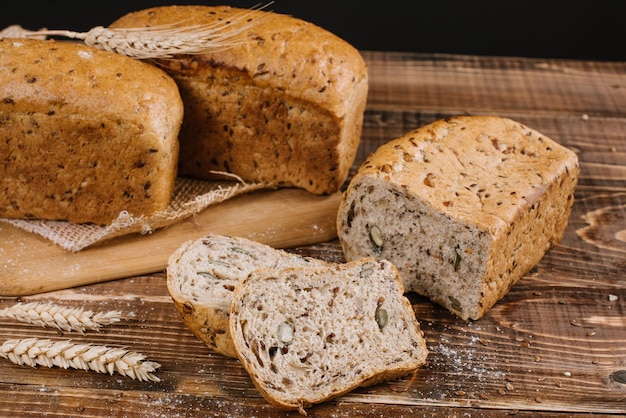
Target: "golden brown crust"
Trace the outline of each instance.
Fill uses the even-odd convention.
[[[232,339],[230,335],[228,322],[229,312],[220,309],[210,305],[204,304],[200,301],[189,300],[185,300],[181,295],[172,293],[173,302],[186,327],[193,333],[195,337],[204,342],[208,348],[217,353],[230,357],[236,357],[236,353]]]
[[[366,64],[356,49],[333,34],[310,23],[285,15],[220,6],[164,6],[135,12],[118,19],[111,27],[133,27],[154,26],[183,21],[185,25],[202,25],[236,21],[237,17],[247,14],[245,21],[228,25],[249,25],[233,45],[214,53],[181,56],[173,60],[159,60],[159,64],[178,81],[185,104],[185,119],[181,133],[181,173],[210,179],[212,170],[232,172],[247,180],[271,182],[279,186],[297,186],[319,194],[336,192],[344,182],[355,156],[360,138],[368,85]]]
[[[182,102],[176,84],[165,72],[145,63],[77,43],[23,39],[1,39],[0,44],[0,108],[3,163],[0,167],[0,217],[66,220],[77,223],[109,224],[123,209],[136,216],[166,209],[170,201],[177,172],[178,146],[177,137],[182,119]]]

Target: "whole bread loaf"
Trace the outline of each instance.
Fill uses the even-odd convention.
[[[479,319],[563,237],[572,207],[579,172],[578,159],[574,153],[542,134],[513,120],[492,116],[465,116],[441,120],[422,127],[382,146],[365,161],[351,181],[340,204],[337,221],[338,236],[346,259],[352,260],[367,256],[391,260],[401,271],[406,289],[429,297],[463,319]]]
[[[151,65],[78,43],[29,39],[0,39],[0,217],[60,220],[82,223],[106,224],[117,218],[122,210],[138,216],[166,209],[170,202],[177,173],[178,147],[177,137],[182,122],[183,106],[176,83],[163,71]]]
[[[214,52],[177,56],[173,59],[161,59],[156,62],[178,82],[185,107],[185,114],[180,136],[181,145],[180,174],[206,179],[214,178],[213,171],[233,173],[245,180],[271,183],[277,186],[296,186],[317,194],[329,194],[337,191],[344,183],[355,157],[360,139],[368,88],[368,76],[366,64],[356,49],[330,32],[303,20],[277,13],[220,6],[190,6],[155,7],[127,14],[111,24],[111,28],[151,27],[164,25],[205,27],[211,25],[241,32],[228,46]]]
[[[201,238],[183,243],[169,258],[167,268],[167,286],[176,308],[188,328],[213,351],[231,357],[237,357],[229,330],[229,314],[233,291],[236,285],[255,269],[262,268],[282,269],[288,267],[301,267],[313,265],[326,265],[326,261],[303,257],[245,238],[211,234]]]
[[[257,388],[269,402],[284,408],[303,411],[309,406],[342,395],[360,386],[372,385],[383,380],[394,379],[415,371],[425,363],[428,352],[424,337],[410,302],[404,295],[402,280],[397,270],[391,263],[368,258],[348,263],[306,268],[257,269],[235,287],[230,315],[230,329],[238,356]]]

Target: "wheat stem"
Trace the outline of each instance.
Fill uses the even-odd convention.
[[[86,44],[101,49],[138,59],[173,58],[178,55],[210,53],[225,49],[239,42],[240,35],[254,26],[259,21],[250,18],[255,11],[268,6],[271,2],[263,6],[247,10],[230,20],[206,25],[192,25],[186,26],[184,21],[166,25],[137,28],[108,28],[101,26],[95,27],[86,32],[77,32],[66,30],[51,30],[43,29],[35,31],[27,30],[17,25],[9,26],[0,32],[0,38],[36,38],[41,39],[50,36],[55,36],[81,40]]]
[[[67,332],[76,331],[82,333],[86,330],[99,330],[100,326],[108,325],[120,321],[121,311],[116,311],[100,312],[86,311],[82,308],[71,308],[63,307],[50,303],[31,302],[25,304],[19,303],[10,307],[0,310],[0,318],[11,318],[23,322],[46,327],[53,327]]]
[[[115,372],[141,381],[150,381],[159,382],[160,380],[154,373],[160,366],[159,362],[145,361],[145,356],[139,353],[118,348],[88,344],[77,344],[68,340],[54,341],[48,339],[27,338],[6,340],[0,348],[0,357],[6,358],[18,365],[28,365],[34,367],[39,366],[69,368],[112,374]]]

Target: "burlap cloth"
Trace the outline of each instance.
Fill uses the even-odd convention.
[[[198,213],[210,206],[247,192],[271,187],[267,184],[255,183],[246,183],[242,181],[205,181],[186,178],[178,178],[176,184],[171,204],[166,210],[149,216],[140,216],[136,217],[127,212],[121,212],[117,219],[108,226],[99,226],[88,224],[73,224],[68,222],[35,220],[5,219],[0,220],[16,227],[41,236],[69,251],[76,252],[98,243],[112,238],[134,233],[147,234]]]

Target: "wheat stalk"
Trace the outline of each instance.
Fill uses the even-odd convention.
[[[160,366],[159,362],[145,361],[145,356],[139,353],[119,348],[88,344],[78,344],[65,340],[55,342],[49,339],[27,338],[6,340],[0,348],[0,357],[6,358],[18,365],[40,366],[51,367],[71,368],[113,374],[114,372],[142,381],[150,381],[159,382],[160,380],[154,373]]]
[[[268,6],[271,2],[263,6],[244,12],[228,21],[220,21],[214,24],[185,26],[185,21],[170,24],[139,28],[108,28],[101,26],[97,26],[86,32],[77,32],[66,30],[50,30],[44,29],[33,31],[24,29],[18,25],[9,26],[0,32],[0,38],[6,37],[19,38],[44,38],[50,36],[56,36],[81,40],[86,44],[101,49],[138,59],[172,58],[178,55],[215,52],[229,47],[240,42],[239,36],[256,24],[257,20],[251,19],[251,14],[255,11]],[[238,23],[248,21],[237,27]]]
[[[0,39],[5,38],[20,38],[29,37],[35,39],[42,39],[40,40],[46,39],[46,35],[42,34],[38,34],[38,31],[29,31],[23,28],[19,25],[11,25],[0,31]],[[43,29],[40,31],[44,31]]]
[[[120,321],[121,311],[116,311],[100,312],[86,311],[82,308],[71,308],[63,307],[50,303],[31,302],[25,304],[19,303],[10,307],[0,310],[0,318],[11,318],[22,322],[29,323],[45,327],[53,327],[67,332],[76,331],[82,333],[86,330],[98,330],[102,326],[111,324]]]

